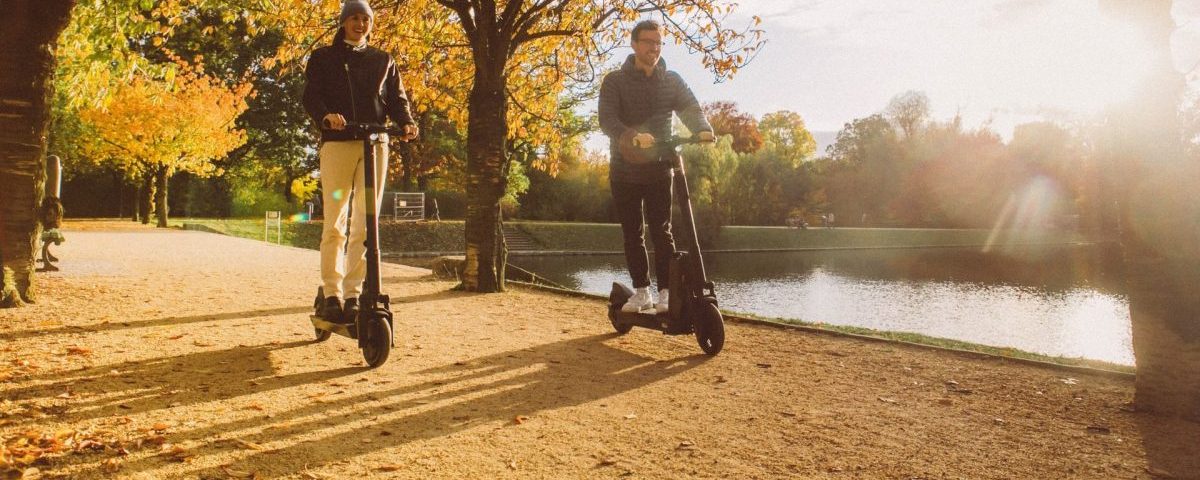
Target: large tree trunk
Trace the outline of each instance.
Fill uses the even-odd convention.
[[[5,0],[0,18],[0,271],[0,307],[18,306],[33,299],[33,273],[38,225],[36,213],[44,192],[47,133],[52,95],[52,78],[55,67],[55,45],[60,34],[67,24],[75,2],[71,0]]]
[[[1134,99],[1115,112],[1111,121],[1119,172],[1121,243],[1124,251],[1131,316],[1133,345],[1137,369],[1135,403],[1139,409],[1200,421],[1200,295],[1195,294],[1200,281],[1200,205],[1195,190],[1200,183],[1200,163],[1186,155],[1177,114],[1185,84],[1183,76],[1172,68],[1169,39],[1173,28],[1169,0],[1109,0],[1104,4],[1142,29],[1155,49],[1151,58],[1153,71]]]
[[[157,228],[164,228],[168,227],[168,216],[169,212],[168,201],[168,182],[172,172],[170,167],[161,166],[156,169],[154,174],[156,186],[154,198],[155,200],[155,209],[157,220]]]
[[[464,271],[463,286],[467,291],[486,292],[498,292],[504,289],[503,269],[507,254],[501,233],[500,200],[506,188],[505,168],[508,161],[506,145],[507,132],[505,82],[503,71],[504,61],[481,61],[477,58],[475,79],[468,106],[469,116],[467,146],[467,206],[465,232],[466,240],[466,263]],[[476,50],[476,56],[485,54]]]

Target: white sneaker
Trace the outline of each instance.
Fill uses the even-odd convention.
[[[655,305],[655,309],[656,313],[661,314],[669,312],[669,291],[666,289],[660,289],[658,296],[658,301]]]
[[[623,305],[621,309],[623,312],[632,313],[653,308],[653,303],[647,288],[638,288],[633,296],[628,299],[627,303]]]

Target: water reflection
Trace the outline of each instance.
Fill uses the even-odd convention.
[[[1024,247],[986,254],[974,249],[856,250],[771,253],[723,253],[706,255],[709,274],[717,284],[722,308],[766,316],[923,334],[1052,355],[1089,358],[1130,365],[1134,363],[1127,300],[1120,292],[1119,260],[1097,247]],[[512,262],[568,287],[606,295],[613,280],[629,282],[621,256],[564,256],[560,257],[511,257]]]

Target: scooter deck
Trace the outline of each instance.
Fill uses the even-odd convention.
[[[354,324],[342,324],[330,322],[316,315],[310,315],[310,320],[316,329],[327,331],[356,340],[355,329],[351,328]]]
[[[668,335],[681,335],[693,333],[692,327],[684,322],[673,323],[668,313],[639,313],[621,312],[619,311],[614,313],[621,323],[654,330],[660,331]]]

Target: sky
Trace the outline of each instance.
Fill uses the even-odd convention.
[[[893,96],[909,90],[923,91],[930,99],[934,119],[945,120],[960,114],[967,126],[987,125],[1007,138],[1015,125],[1036,120],[1072,121],[1099,113],[1109,104],[1127,98],[1146,72],[1148,47],[1129,25],[1102,12],[1097,0],[741,0],[730,25],[743,25],[750,15],[762,16],[768,42],[756,59],[733,79],[717,84],[695,56],[669,42],[662,55],[670,68],[680,73],[702,102],[729,100],[756,116],[779,110],[799,112],[811,131],[839,131],[846,122],[880,112]],[[1194,67],[1200,54],[1200,0],[1176,0],[1172,13],[1179,26],[1173,39],[1176,66],[1182,70]],[[598,134],[589,139],[587,147],[606,150],[606,138]],[[627,47],[618,57],[632,52]]]

